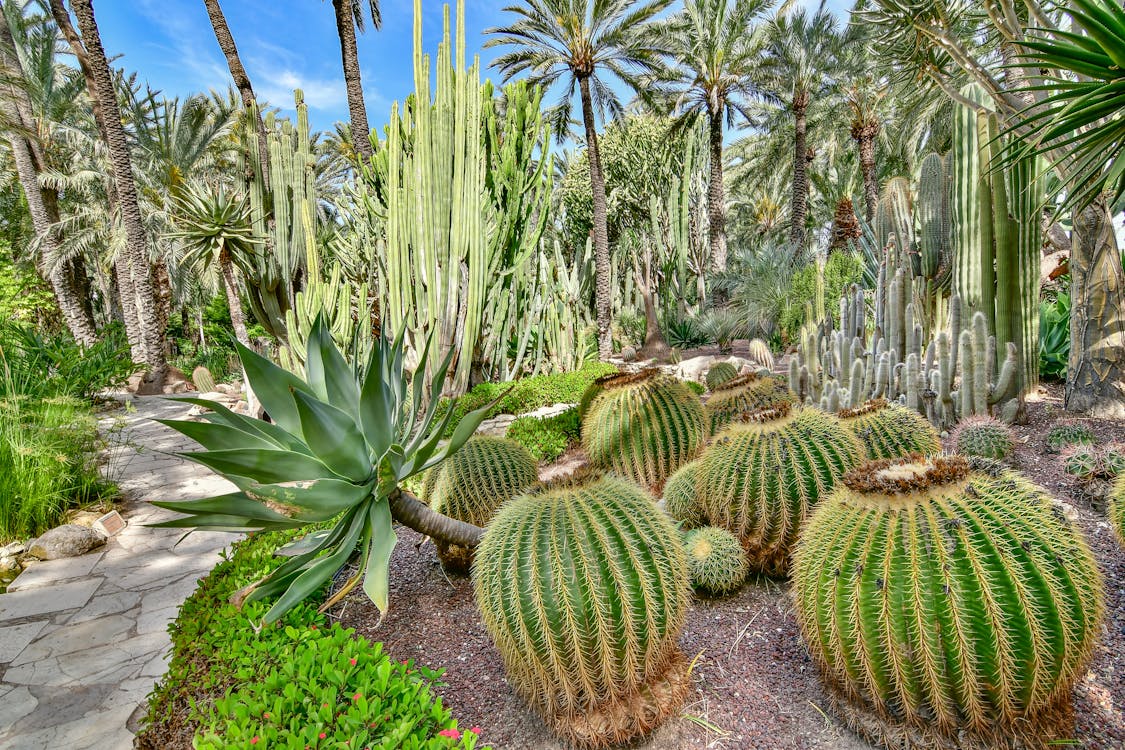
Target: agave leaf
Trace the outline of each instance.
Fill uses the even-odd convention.
[[[276,424],[295,436],[300,434],[300,421],[292,395],[292,391],[312,392],[311,388],[296,376],[242,345],[236,342],[236,347],[247,379],[255,394],[265,410]]]
[[[237,428],[222,424],[181,420],[154,420],[169,427],[190,438],[207,450],[231,450],[243,448],[259,448],[269,450],[279,448],[275,443],[257,434],[250,433]]]
[[[411,468],[407,476],[413,475],[436,465],[455,452],[471,437],[500,397],[494,401],[466,414],[459,422],[448,442],[438,448],[431,458],[426,451],[420,449],[412,455]]]
[[[370,546],[364,571],[363,589],[383,616],[389,610],[389,566],[391,554],[398,541],[393,526],[389,502],[384,496],[375,500],[369,507],[366,519],[367,526],[366,533]]]
[[[259,501],[248,496],[245,492],[240,491],[206,498],[183,501],[152,501],[151,504],[157,507],[189,515],[222,514],[234,517],[240,517],[250,520],[291,521],[290,517],[271,509]]]
[[[209,422],[221,424],[255,434],[273,442],[279,447],[303,453],[309,453],[308,448],[296,437],[277,425],[233,412],[217,402],[191,397],[173,397],[169,400],[198,405],[211,410],[202,416]]]
[[[338,405],[345,413],[354,414],[358,410],[359,392],[352,370],[335,344],[330,331],[324,319],[323,314],[319,314],[314,322],[308,341],[305,368],[308,383],[321,399],[331,404]]]
[[[308,480],[340,478],[318,459],[286,450],[239,449],[233,450],[182,453],[178,455],[205,466],[224,476],[234,475],[249,478],[264,484],[269,484]]]
[[[385,353],[381,346],[376,346],[372,361],[362,387],[358,412],[363,434],[375,457],[382,456],[393,441],[394,423],[390,417],[390,412],[386,403],[387,397],[384,376],[381,363]]]
[[[330,534],[331,529],[323,529],[311,533],[301,538],[288,543],[278,548],[275,554],[291,557],[317,550],[324,541]]]
[[[339,409],[302,392],[294,391],[293,396],[301,423],[301,431],[306,443],[317,457],[336,474],[358,482],[364,481],[371,476],[373,468],[366,441],[351,417]]]
[[[228,478],[248,496],[261,496],[280,504],[297,506],[310,512],[297,516],[309,521],[318,521],[327,520],[351,508],[361,502],[371,494],[375,483],[371,481],[365,484],[357,484],[337,479],[321,479],[308,486],[297,486],[290,484],[262,484],[243,477],[232,476]]]

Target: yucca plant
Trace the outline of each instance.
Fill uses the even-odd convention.
[[[237,531],[284,529],[331,522],[330,528],[314,531],[291,545],[292,558],[243,592],[248,601],[279,597],[264,619],[272,623],[299,602],[323,588],[359,548],[359,570],[324,607],[328,608],[359,583],[382,613],[388,608],[388,562],[396,540],[392,519],[443,542],[475,547],[483,529],[436,513],[400,488],[403,481],[441,463],[467,441],[486,415],[491,403],[463,417],[447,441],[441,440],[457,410],[449,408],[441,420],[434,418],[450,357],[437,367],[431,380],[425,379],[428,344],[423,350],[412,376],[405,371],[403,335],[391,339],[385,327],[368,354],[349,363],[335,343],[324,320],[318,317],[311,328],[303,380],[239,344],[238,353],[248,381],[272,423],[237,414],[212,401],[193,398],[175,399],[208,408],[203,421],[161,421],[199,443],[206,450],[181,454],[229,480],[238,488],[236,492],[199,500],[153,503],[187,515],[156,526]]]
[[[744,413],[764,408],[782,402],[792,402],[794,398],[787,385],[774,377],[752,372],[731,379],[713,389],[713,393],[705,406],[710,432],[716,434],[734,419]]]
[[[584,472],[541,485],[505,505],[493,520],[477,550],[472,572],[476,599],[486,626],[502,657],[513,689],[540,712],[559,735],[580,747],[616,747],[652,730],[679,709],[690,688],[687,663],[676,642],[687,611],[688,581],[685,557],[679,533],[639,486],[623,478]]]
[[[914,453],[932,454],[940,452],[942,448],[941,440],[935,428],[917,411],[880,398],[870,400],[855,408],[841,410],[837,414],[844,426],[853,432],[863,444],[868,458],[873,460],[898,457]]]
[[[875,743],[900,748],[970,748],[980,750],[1047,747],[1050,739],[1067,735],[1055,721],[1066,716],[1072,686],[1083,674],[1097,640],[1103,607],[1102,581],[1097,565],[1080,532],[1058,513],[1045,491],[997,463],[954,456],[914,456],[868,463],[849,473],[834,493],[813,511],[795,551],[792,578],[800,630],[829,688],[835,708],[849,726]]]

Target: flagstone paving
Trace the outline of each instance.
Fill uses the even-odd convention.
[[[218,532],[196,532],[186,537],[178,529],[153,529],[143,525],[176,515],[149,505],[149,501],[191,499],[230,491],[231,486],[204,468],[178,458],[172,453],[197,447],[192,441],[151,420],[183,418],[191,407],[155,397],[134,399],[135,410],[119,410],[101,424],[110,442],[109,467],[126,497],[120,509],[129,525],[103,547],[81,557],[38,563],[26,569],[0,599],[0,749],[124,750],[132,746],[133,734],[127,725],[165,669],[170,642],[166,630],[184,600],[220,558],[220,553],[236,536]]]

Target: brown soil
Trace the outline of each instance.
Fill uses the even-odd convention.
[[[750,580],[735,597],[695,600],[680,642],[688,658],[693,660],[693,690],[680,716],[667,723],[638,747],[675,750],[736,748],[868,750],[873,747],[843,727],[829,712],[829,703],[799,637],[784,581],[761,578]],[[506,682],[500,659],[474,606],[471,582],[467,577],[448,577],[438,564],[433,545],[407,529],[399,529],[400,542],[391,561],[391,610],[382,622],[362,593],[351,595],[330,614],[371,639],[382,641],[393,659],[412,659],[431,667],[444,667],[446,686],[437,690],[463,727],[481,726],[483,742],[499,750],[560,750],[563,746],[549,733],[540,719],[515,697]],[[1015,428],[1019,443],[1011,463],[1077,509],[1079,524],[1095,552],[1105,578],[1107,601],[1106,627],[1088,673],[1075,689],[1076,730],[1067,745],[1092,750],[1125,749],[1125,556],[1104,519],[1079,492],[1075,484],[1062,470],[1058,455],[1045,455],[1043,440],[1051,423],[1064,416],[1057,388],[1047,388],[1029,404],[1029,424]],[[1101,443],[1125,438],[1125,423],[1089,420]],[[559,473],[557,463],[573,468],[581,463],[581,452],[572,450],[542,473]]]

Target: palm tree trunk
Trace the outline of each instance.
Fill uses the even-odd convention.
[[[593,107],[588,77],[579,77],[584,126],[590,169],[593,210],[593,234],[595,253],[595,305],[599,355],[604,360],[612,354],[611,319],[612,315],[610,281],[611,272],[608,239],[606,193],[598,146]]]
[[[165,358],[164,331],[158,325],[158,310],[147,255],[146,237],[134,180],[129,147],[119,110],[112,72],[107,61],[94,15],[92,0],[71,0],[86,55],[95,86],[89,93],[92,100],[97,100],[105,116],[104,131],[111,160],[118,202],[126,236],[126,256],[132,269],[138,305],[137,315],[144,345],[147,370],[142,385],[143,392],[158,392],[162,385],[167,367]]]
[[[134,362],[145,362],[145,352],[140,323],[138,317],[138,305],[135,287],[133,281],[133,275],[128,261],[122,257],[118,257],[113,264],[113,268],[117,289],[122,318],[130,348],[131,356]]]
[[[724,272],[727,267],[727,248],[725,224],[725,196],[723,180],[723,132],[722,113],[721,109],[710,113],[709,121],[710,171],[708,195],[708,215],[712,268],[717,272]]]
[[[229,308],[230,316],[237,341],[247,348],[251,347],[245,323],[245,318],[233,270],[233,265],[225,250],[219,261]]]
[[[1101,196],[1075,218],[1069,267],[1071,276],[1072,303],[1070,322],[1071,344],[1065,393],[1066,410],[1107,418],[1125,418],[1125,279],[1112,222],[1105,197]]]
[[[865,217],[868,223],[873,222],[878,200],[878,182],[875,161],[875,140],[878,134],[879,126],[878,122],[870,122],[860,121],[852,126],[852,136],[857,142],[864,189]]]
[[[351,0],[333,0],[338,35],[340,40],[342,64],[346,87],[353,145],[361,161],[367,163],[373,155],[370,139],[370,132],[365,107],[358,56],[356,36],[351,4]]]
[[[805,243],[805,226],[807,215],[808,183],[807,176],[807,123],[806,119],[807,95],[799,92],[794,98],[793,107],[795,131],[792,193],[790,219],[791,224],[789,235],[790,242],[797,248],[803,248]]]

